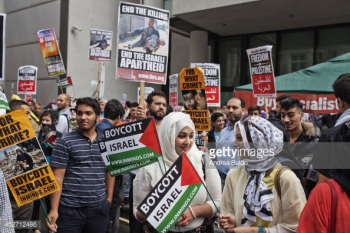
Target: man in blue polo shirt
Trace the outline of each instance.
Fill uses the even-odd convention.
[[[90,233],[101,232],[106,232],[108,225],[108,220],[110,205],[113,196],[114,180],[106,171],[106,167],[101,156],[98,143],[101,136],[96,130],[96,126],[97,118],[100,113],[100,107],[97,100],[88,97],[77,99],[76,106],[77,123],[79,127],[75,130],[69,133],[63,138],[58,140],[53,151],[51,158],[51,166],[57,181],[61,189],[51,195],[51,209],[49,215],[52,224],[47,224],[50,230],[63,233],[78,232]]]

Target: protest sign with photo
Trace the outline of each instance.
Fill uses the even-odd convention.
[[[63,88],[69,87],[73,85],[73,84],[72,80],[70,76],[69,76],[65,78],[61,78],[58,80],[56,80],[57,85]]]
[[[124,124],[107,129],[104,130],[104,134],[105,138],[100,141],[99,145],[101,154],[109,172],[110,172],[111,176],[115,176],[147,165],[156,162],[155,158],[162,156],[155,124],[153,118],[147,118],[147,119]]]
[[[169,105],[173,107],[174,109],[178,107],[178,74],[174,74],[169,76]]]
[[[18,69],[17,86],[17,94],[26,94],[31,95],[36,94],[37,78],[37,72],[38,68],[34,66],[22,66]]]
[[[207,106],[205,90],[203,71],[200,67],[196,67],[192,68],[186,68],[182,70],[179,77],[180,83],[180,88],[182,92],[182,98],[186,113],[190,114],[191,119],[195,125],[195,129],[199,131],[209,131],[211,127],[210,124],[210,119],[209,110],[207,110]]]
[[[221,106],[220,93],[220,64],[204,63],[191,63],[191,67],[201,67],[203,71],[204,76],[205,88],[207,103],[208,107],[219,107]]]
[[[118,28],[117,51],[117,65],[116,78],[132,81],[142,81],[159,84],[166,84],[168,60],[169,42],[169,11],[162,9],[141,5],[123,2],[120,2],[119,9]]]
[[[200,189],[203,181],[184,152],[167,171],[137,208],[140,213],[144,215],[148,222],[155,228],[157,232],[168,232],[177,222],[191,203],[196,194]],[[158,191],[162,189],[162,192]]]
[[[271,50],[272,50],[272,46],[264,46],[256,48],[247,50],[248,58],[250,66],[251,79],[253,90],[254,97],[276,97],[276,91],[274,73]]]
[[[5,80],[5,59],[5,41],[6,23],[6,14],[1,14],[0,12],[0,33],[1,31],[0,40],[0,80]]]
[[[112,39],[113,32],[111,31],[96,29],[90,29],[90,39],[89,56],[89,60],[108,62],[112,61],[111,60]]]
[[[44,29],[46,30],[41,30],[37,32],[37,35],[42,53],[45,63],[50,77],[51,76],[60,75],[66,73],[64,65],[62,58],[57,41],[55,33],[53,29]]]
[[[0,168],[4,175],[6,182],[19,206],[26,204],[50,194],[60,189],[52,171],[46,160],[27,115],[23,109],[19,109],[2,116],[0,116]]]

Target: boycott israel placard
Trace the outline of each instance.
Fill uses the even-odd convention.
[[[67,76],[69,77],[58,79],[60,80],[56,80],[57,85],[62,87],[64,88],[69,87],[73,85],[72,80],[70,76]]]
[[[182,98],[186,113],[190,114],[192,120],[195,126],[195,129],[199,131],[209,131],[211,127],[210,126],[210,121],[209,110],[207,110],[207,106],[205,89],[203,71],[199,66],[194,68],[186,68],[182,70],[179,77],[180,83],[180,88],[182,92]]]
[[[207,103],[209,107],[214,107],[218,106],[219,107],[221,106],[220,93],[220,64],[204,63],[191,63],[191,67],[201,67],[204,75],[205,89],[207,99]]]
[[[202,184],[202,180],[184,152],[167,171],[137,208],[140,213],[144,215],[148,222],[160,233],[168,232],[177,222],[192,201]]]
[[[173,107],[173,108],[177,108],[178,106],[178,74],[174,74],[169,76],[169,105]]]
[[[60,75],[66,73],[65,69],[59,48],[55,34],[54,30],[52,29],[45,29],[37,32],[37,35],[42,53],[47,69],[50,77],[51,76]]]
[[[60,189],[59,188],[52,171],[45,158],[27,115],[23,109],[19,109],[2,116],[0,116],[0,168],[4,175],[6,182],[19,206],[26,204],[50,194]]]
[[[104,137],[99,144],[101,154],[109,172],[113,176],[121,174],[147,165],[156,162],[155,158],[160,157],[161,151],[157,133],[153,117],[142,120],[120,125],[109,129],[104,129]]]
[[[159,84],[166,84],[167,74],[169,38],[169,11],[162,9],[141,5],[123,2],[120,2],[119,9],[118,28],[117,51],[117,65],[116,78],[134,81],[142,81]]]
[[[27,94],[31,95],[36,94],[37,76],[37,72],[38,68],[34,66],[22,66],[18,69],[17,88],[17,94]]]
[[[90,29],[90,39],[89,56],[89,60],[99,61],[110,62],[111,60],[112,39],[113,32],[111,31],[95,29]]]
[[[247,50],[248,58],[250,66],[251,79],[253,90],[254,97],[276,97],[276,92],[274,75],[274,71],[273,67],[271,49],[272,51],[272,46],[264,46],[256,48]]]

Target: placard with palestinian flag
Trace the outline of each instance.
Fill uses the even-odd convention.
[[[174,163],[159,181],[138,207],[137,210],[146,217],[147,221],[160,233],[168,232],[176,223],[188,207],[199,190],[202,184],[202,180],[185,153],[183,153]]]
[[[72,80],[70,76],[69,76],[65,78],[63,78],[56,80],[57,85],[62,87],[63,88],[69,87],[73,85],[73,84]]]
[[[104,138],[99,142],[100,151],[108,170],[112,176],[115,176],[148,165],[157,161],[155,159],[161,156],[161,150],[153,117],[142,120],[120,125],[104,130]]]

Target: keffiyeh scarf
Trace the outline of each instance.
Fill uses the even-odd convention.
[[[283,133],[268,121],[259,117],[248,117],[235,124],[234,132],[236,132],[236,126],[240,129],[245,149],[255,150],[255,157],[250,153],[249,159],[244,159],[247,162],[246,169],[248,176],[248,180],[243,198],[243,213],[241,223],[242,226],[251,226],[256,220],[256,216],[266,221],[273,221],[270,203],[270,201],[274,199],[274,196],[271,190],[263,180],[266,171],[274,167],[277,161],[274,156],[282,151],[283,145]],[[261,154],[264,149],[269,151],[268,155]],[[248,138],[252,140],[248,142]]]

